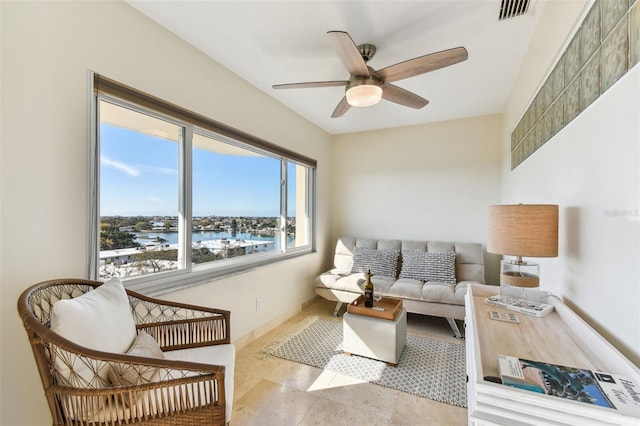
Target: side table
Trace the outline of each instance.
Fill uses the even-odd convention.
[[[384,298],[379,303],[385,306],[386,313],[390,314],[389,309],[394,309],[392,318],[380,318],[380,311],[376,311],[371,308],[361,308],[346,312],[343,316],[343,348],[345,353],[358,355],[386,362],[393,366],[397,365],[406,342],[407,312],[401,305],[402,301],[394,299]],[[397,310],[388,303],[400,303]]]

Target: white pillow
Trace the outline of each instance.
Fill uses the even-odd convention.
[[[95,289],[73,299],[63,299],[53,304],[51,320],[51,330],[77,344],[96,350],[108,352],[125,353],[137,336],[135,324],[128,298],[120,279],[116,277],[111,279]],[[72,386],[98,388],[108,386],[108,368],[91,367],[74,359],[59,357],[56,361],[56,367],[63,379],[67,379]]]
[[[157,368],[145,366],[115,363],[109,373],[109,377],[112,383],[118,386],[137,385],[151,382]],[[130,355],[154,358],[164,358],[164,354],[155,339],[143,330],[141,330],[138,335],[133,344],[126,353]]]

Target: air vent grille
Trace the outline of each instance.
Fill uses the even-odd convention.
[[[530,0],[502,0],[499,15],[499,20],[507,19],[526,14],[529,6]]]

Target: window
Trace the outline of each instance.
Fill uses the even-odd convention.
[[[102,280],[116,275],[124,279],[127,286],[139,290],[161,290],[230,273],[311,251],[313,244],[313,186],[315,162],[271,144],[94,74],[92,100],[91,213],[89,277]]]

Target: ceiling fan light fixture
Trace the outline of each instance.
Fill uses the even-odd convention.
[[[351,106],[362,107],[372,106],[381,101],[383,89],[378,85],[370,84],[353,85],[347,89],[346,94],[347,101]]]

